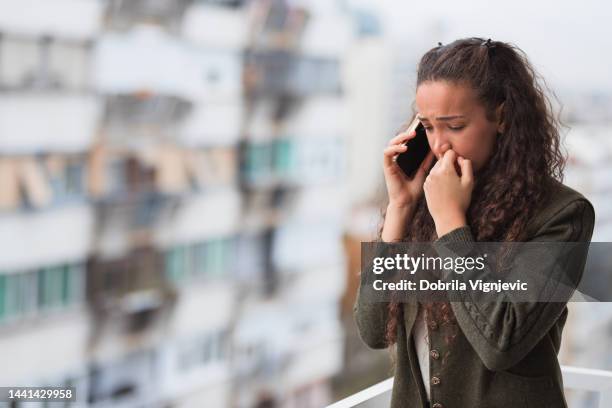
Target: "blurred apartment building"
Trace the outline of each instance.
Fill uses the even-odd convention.
[[[368,201],[377,182],[369,164],[358,159],[379,160],[372,152],[384,141],[386,105],[375,106],[385,77],[367,85],[368,72],[385,72],[387,62],[345,70],[347,60],[380,62],[373,39],[379,32],[368,15],[358,15],[332,2],[169,0],[31,0],[0,2],[0,299],[0,386],[77,386],[78,407],[320,407],[332,401],[332,378],[341,373],[347,358],[339,305],[348,281],[343,239],[352,204]],[[373,110],[380,120],[367,130],[354,115],[368,115]]]

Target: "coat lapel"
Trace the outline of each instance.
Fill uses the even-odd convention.
[[[419,365],[416,350],[416,348],[412,334],[412,330],[418,313],[419,303],[415,300],[412,299],[403,304],[404,308],[404,322],[406,333],[408,356],[409,356],[410,368],[412,372],[412,376],[416,381],[417,387],[419,391],[421,406],[424,408],[428,406],[426,392]]]

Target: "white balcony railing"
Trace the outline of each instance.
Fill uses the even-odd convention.
[[[567,366],[562,366],[563,381],[566,389],[595,392],[599,394],[599,401],[597,406],[600,408],[612,407],[612,371],[599,370]],[[366,402],[368,407],[379,407],[381,408],[390,406],[391,393],[393,382],[393,377],[385,380],[326,407],[329,408],[348,408],[357,407]]]

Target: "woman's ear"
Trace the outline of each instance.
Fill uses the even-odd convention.
[[[503,118],[502,113],[503,115],[503,109],[505,102],[504,100],[496,109],[496,118],[498,126],[498,132],[500,133],[504,133],[504,125]]]

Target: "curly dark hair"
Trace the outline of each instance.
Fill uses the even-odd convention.
[[[447,45],[438,45],[425,53],[418,64],[416,87],[427,81],[441,81],[468,86],[473,90],[485,108],[487,120],[495,121],[495,108],[505,101],[502,113],[504,133],[496,139],[493,153],[475,181],[471,203],[466,215],[467,223],[477,241],[500,242],[519,241],[524,238],[527,223],[546,197],[550,179],[562,181],[566,158],[561,149],[559,127],[563,125],[545,92],[550,91],[545,82],[535,70],[522,50],[512,44],[499,41],[486,41],[482,38],[474,37],[457,40]],[[437,239],[434,222],[428,210],[424,195],[416,204],[413,217],[409,221],[402,242],[429,242]],[[449,302],[423,303],[428,324],[433,321],[454,326],[446,340],[448,345],[457,334],[456,320]],[[403,309],[400,302],[390,301],[388,305],[388,318],[385,335],[388,346],[396,344],[398,325],[402,318]],[[382,208],[382,220],[378,232],[378,240],[381,240],[386,207]],[[405,130],[410,120],[400,130]],[[413,117],[416,112],[413,104]]]

